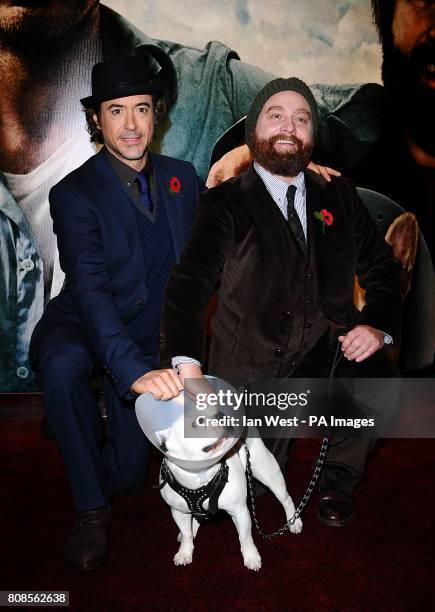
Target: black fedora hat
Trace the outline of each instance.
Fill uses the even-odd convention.
[[[161,49],[154,45],[142,45],[134,55],[101,62],[94,65],[92,72],[92,95],[80,100],[84,108],[89,108],[102,102],[122,97],[140,94],[151,94],[161,95],[165,94],[165,98],[168,103],[172,103],[175,98],[176,76],[174,67],[168,55]]]

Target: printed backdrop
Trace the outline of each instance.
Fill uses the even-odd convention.
[[[69,36],[71,24],[76,24],[94,0],[55,0],[22,6],[0,1],[0,47],[7,63],[10,59],[9,51],[23,62],[25,78],[20,81],[21,70],[10,71],[7,82],[13,110],[19,109],[20,129],[12,119],[2,122],[0,202],[0,392],[26,392],[37,388],[28,355],[31,334],[48,300],[60,291],[63,281],[49,210],[48,194],[51,187],[96,152],[90,143],[78,99],[90,93],[90,73],[93,62],[120,40],[130,41],[130,24],[121,24],[115,15],[106,20],[106,30],[96,21],[82,21],[86,24]],[[147,36],[202,49],[210,40],[217,40],[238,53],[242,61],[257,67],[242,66],[235,78],[226,72],[225,48],[216,44],[207,60],[218,69],[222,83],[217,82],[213,72],[202,97],[186,90],[186,78],[169,125],[160,127],[162,152],[192,161],[201,175],[205,178],[213,144],[232,123],[244,115],[255,93],[269,77],[262,70],[281,76],[298,75],[309,83],[335,84],[380,82],[380,49],[371,17],[369,0],[225,0],[159,0],[155,2],[140,0],[107,0],[106,4]],[[202,103],[206,106],[210,91],[214,110],[196,120],[192,117]],[[58,46],[56,52],[46,43],[54,38]],[[192,153],[194,132],[200,143]],[[190,100],[193,109],[180,108]],[[234,92],[224,100],[220,99],[232,88]]]
[[[109,0],[104,3],[124,15],[151,36],[202,48],[209,40],[218,40],[237,51],[241,59],[279,76],[299,75],[309,83],[339,83],[380,82],[380,70],[381,54],[376,31],[372,20],[369,0],[258,0],[188,0],[148,2],[129,0]]]

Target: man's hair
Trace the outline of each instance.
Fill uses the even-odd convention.
[[[94,115],[99,115],[101,107],[101,103],[91,107],[84,109],[86,120],[86,128],[90,136],[90,141],[103,145],[104,141],[101,129],[94,120]],[[156,95],[152,95],[153,109],[155,116],[155,125],[157,128],[160,118],[166,113],[166,105],[163,99]]]
[[[396,0],[371,0],[374,21],[377,28],[380,40],[383,47],[387,42],[391,42],[392,38],[392,25]]]

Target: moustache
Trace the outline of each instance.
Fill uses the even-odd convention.
[[[120,136],[120,138],[139,138],[143,136],[143,134],[142,132],[130,131],[124,131]]]
[[[429,41],[414,48],[411,52],[409,57],[409,61],[411,65],[430,65],[434,66],[435,62],[435,42]],[[434,70],[435,73],[435,67]]]
[[[279,135],[272,136],[269,140],[269,146],[273,146],[278,142],[287,142],[298,145],[297,146],[297,150],[299,151],[303,149],[303,142],[296,136],[290,136],[286,134],[277,134]]]

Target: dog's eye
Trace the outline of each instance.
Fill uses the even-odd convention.
[[[160,450],[164,453],[168,452],[167,451],[167,448],[165,439],[163,439],[160,446]]]

